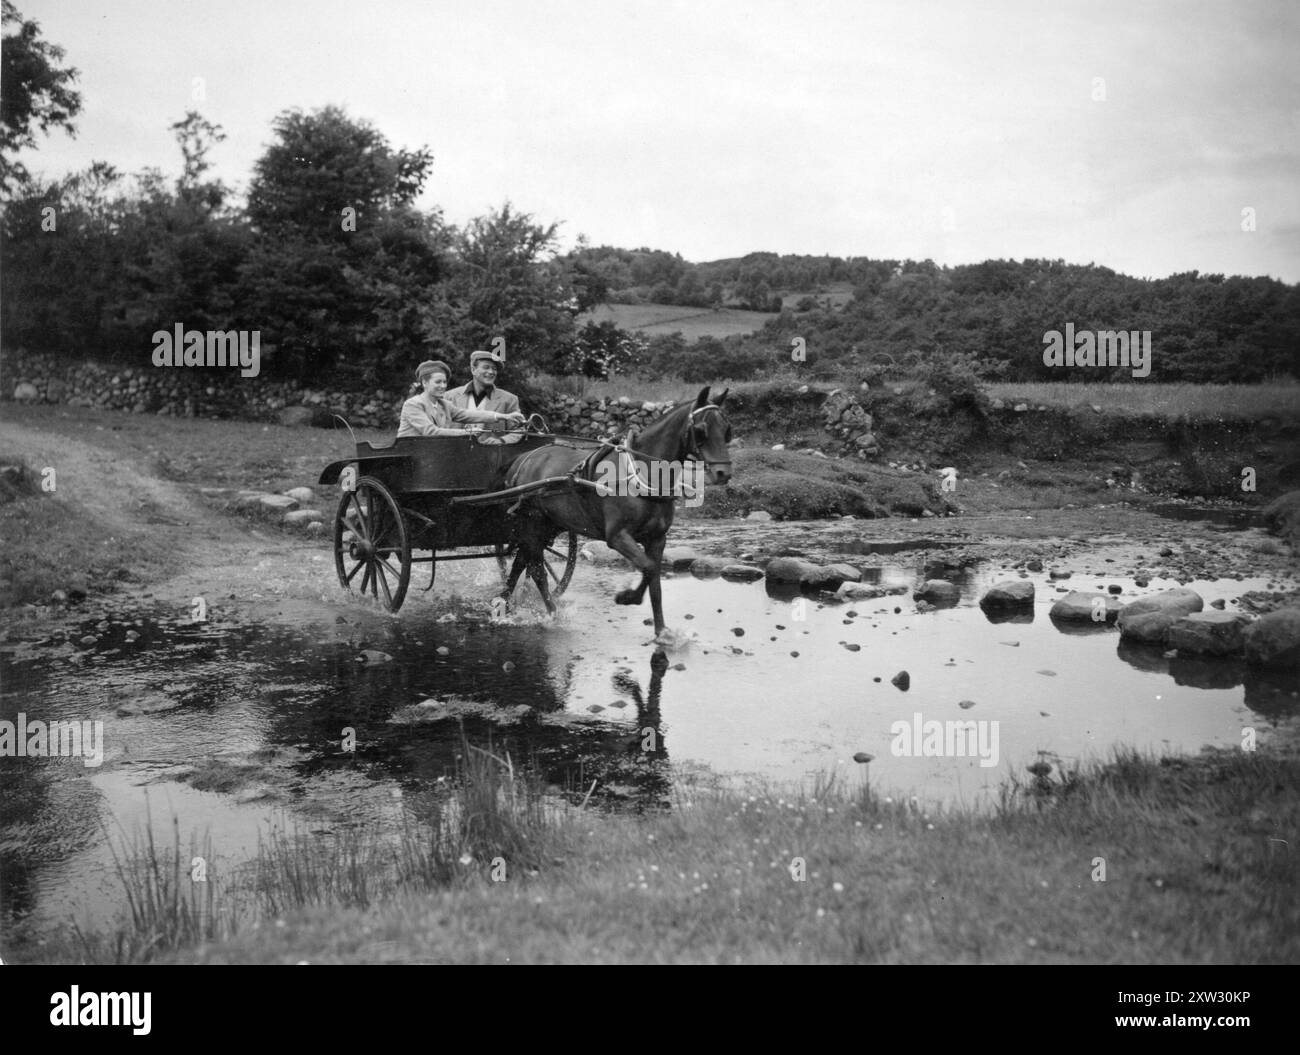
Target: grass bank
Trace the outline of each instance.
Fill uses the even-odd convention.
[[[1219,385],[1184,383],[1149,383],[1144,382],[1127,384],[1023,382],[1009,383],[992,383],[985,386],[990,397],[1012,403],[1025,402],[1033,405],[1069,409],[1091,409],[1094,405],[1101,407],[1103,413],[1121,413],[1190,421],[1243,420],[1257,422],[1270,417],[1300,422],[1300,384]]]
[[[492,756],[443,804],[385,848],[380,842],[303,840],[264,846],[253,868],[257,896],[238,918],[196,902],[168,929],[165,912],[137,912],[121,931],[48,944],[28,957],[54,963],[146,958],[168,962],[721,962],[1284,963],[1300,958],[1300,857],[1288,850],[1300,835],[1300,759],[1285,745],[1253,751],[1208,751],[1192,759],[1159,759],[1126,753],[1080,772],[1051,771],[1005,787],[995,811],[939,810],[874,791],[866,783],[826,781],[804,791],[684,789],[673,811],[637,817],[541,806],[524,777]],[[164,884],[133,878],[132,906],[186,904]],[[158,866],[139,861],[126,875],[168,875],[167,856]],[[221,925],[204,929],[192,916],[205,910]]]

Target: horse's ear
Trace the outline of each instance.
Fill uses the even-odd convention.
[[[723,393],[714,402],[716,406],[721,407],[725,401],[729,392],[729,388],[723,390]]]
[[[702,388],[695,401],[694,407],[697,409],[706,405],[709,401],[709,386]]]

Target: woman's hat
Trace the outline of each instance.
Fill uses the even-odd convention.
[[[450,369],[444,362],[431,360],[427,360],[420,363],[416,372],[417,380],[422,384],[433,372],[440,371],[450,380]]]

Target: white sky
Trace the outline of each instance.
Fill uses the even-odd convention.
[[[129,172],[150,166],[179,171],[179,153],[167,127],[194,107],[230,136],[214,153],[217,175],[243,189],[280,110],[337,104],[377,125],[395,147],[430,146],[436,161],[421,205],[439,205],[457,225],[508,200],[542,222],[561,221],[566,245],[583,232],[596,244],[669,249],[697,262],[756,251],[911,258],[954,264],[993,258],[1049,257],[1152,277],[1190,270],[1300,278],[1300,2],[1049,2],[1005,0],[754,2],[313,0],[14,0],[79,71],[84,104],[76,140],[57,132],[24,160],[50,177],[104,159]],[[1241,231],[1245,207],[1255,209],[1257,231]],[[206,100],[192,101],[193,78],[203,77]],[[1094,101],[1094,78],[1104,78],[1105,101]]]

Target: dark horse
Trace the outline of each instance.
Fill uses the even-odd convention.
[[[721,409],[728,391],[710,403],[707,385],[691,405],[683,404],[651,424],[633,440],[620,445],[590,445],[584,449],[558,444],[545,446],[516,459],[505,478],[507,488],[571,473],[578,479],[614,477],[627,482],[634,462],[638,487],[615,486],[613,494],[603,494],[594,487],[577,485],[566,491],[522,499],[517,510],[519,519],[515,532],[518,550],[501,597],[508,601],[523,570],[527,568],[549,612],[554,612],[541,556],[559,531],[572,531],[604,542],[628,559],[642,574],[637,587],[623,590],[614,596],[617,604],[639,605],[649,589],[656,638],[664,629],[659,568],[666,536],[674,517],[674,483],[687,459],[703,463],[707,483],[724,486],[732,476],[728,445],[732,430]]]

